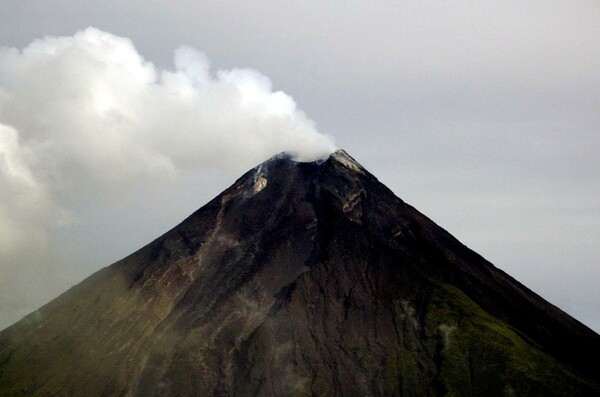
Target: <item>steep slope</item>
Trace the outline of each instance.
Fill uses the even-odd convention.
[[[281,155],[244,174],[235,184],[172,230],[130,256],[102,270],[0,334],[0,396],[186,396],[237,395],[241,396],[310,395],[482,396],[509,395],[569,396],[600,395],[598,356],[600,352],[599,336],[486,261],[396,196],[342,150],[320,163],[297,163]]]

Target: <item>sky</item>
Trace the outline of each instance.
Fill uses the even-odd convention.
[[[92,273],[120,259],[164,233],[235,181],[243,172],[281,150],[293,151],[306,161],[324,156],[336,146],[344,149],[395,192],[479,254],[591,328],[600,332],[600,47],[600,4],[595,1],[322,1],[239,1],[199,2],[183,1],[105,2],[0,0],[0,329],[11,324]]]

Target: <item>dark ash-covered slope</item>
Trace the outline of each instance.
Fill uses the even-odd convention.
[[[344,396],[367,395],[412,396],[461,396],[528,395],[551,396],[600,395],[599,336],[480,257],[395,195],[341,150],[322,163],[297,163],[281,155],[246,173],[232,186],[172,230],[130,256],[102,270],[0,334],[0,396],[198,396],[221,395],[254,396]]]

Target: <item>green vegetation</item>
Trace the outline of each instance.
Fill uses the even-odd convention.
[[[435,291],[427,309],[426,320],[427,337],[438,340],[437,349],[438,373],[435,381],[446,396],[569,396],[594,394],[593,387],[587,384],[566,368],[557,363],[554,359],[526,341],[516,332],[507,325],[484,311],[456,287],[444,285]]]

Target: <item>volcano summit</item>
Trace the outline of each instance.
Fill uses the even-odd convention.
[[[282,154],[247,172],[229,188],[176,227],[138,251],[95,274],[0,334],[0,396],[359,396],[599,396],[600,336],[546,301],[472,251],[411,206],[405,203],[343,151],[337,151],[323,162],[299,163]]]

